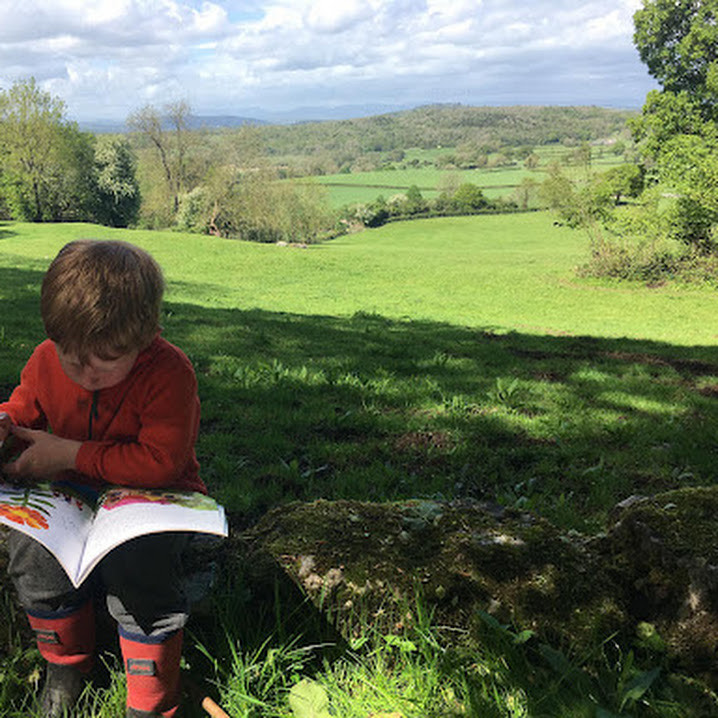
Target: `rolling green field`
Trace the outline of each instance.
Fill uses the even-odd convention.
[[[438,195],[443,181],[466,182],[475,184],[483,189],[486,196],[492,199],[509,196],[524,177],[532,177],[538,181],[542,180],[544,176],[542,172],[523,169],[524,168],[487,170],[454,170],[448,171],[431,168],[389,170],[320,176],[314,180],[329,189],[331,202],[333,206],[372,201],[381,194],[387,199],[393,195],[405,192],[411,185],[417,185],[426,199],[431,199]]]
[[[77,237],[126,238],[147,248],[158,258],[168,275],[168,301],[218,308],[258,309],[307,315],[350,316],[357,312],[373,313],[394,319],[427,320],[500,332],[515,331],[533,335],[617,337],[663,341],[677,345],[715,345],[718,341],[713,292],[707,289],[601,283],[576,279],[573,269],[587,258],[587,240],[581,232],[554,226],[548,213],[514,215],[444,218],[413,222],[396,223],[304,249],[255,244],[170,232],[123,231],[88,225],[5,225],[0,228],[0,267],[42,271],[63,243]]]
[[[120,238],[147,248],[164,268],[168,285],[163,323],[166,337],[183,347],[197,368],[203,421],[197,448],[204,480],[227,509],[235,530],[251,524],[271,508],[293,500],[332,499],[383,501],[411,498],[482,499],[542,514],[560,527],[590,533],[602,530],[614,504],[627,496],[715,483],[715,427],[718,420],[718,342],[714,289],[667,285],[659,287],[580,280],[573,269],[586,258],[587,240],[580,232],[555,226],[547,213],[446,218],[391,224],[305,249],[255,244],[180,233],[116,230],[88,225],[0,224],[0,396],[6,397],[42,331],[37,299],[43,272],[60,247],[74,238]],[[577,668],[596,689],[586,692],[523,656],[520,670],[506,664],[506,646],[465,657],[450,654],[424,629],[399,651],[396,640],[366,632],[344,658],[309,667],[310,649],[292,619],[268,600],[262,613],[246,586],[218,593],[211,656],[192,669],[209,676],[230,716],[293,716],[286,695],[305,675],[320,680],[346,717],[396,712],[407,718],[475,716],[700,716],[664,673],[641,698],[641,713],[624,689],[655,666],[606,658],[597,647],[582,647],[581,655],[602,655],[603,664]],[[39,662],[36,655],[22,651],[6,600],[0,607],[0,625],[8,627],[0,647],[0,714],[26,717],[32,693],[28,679]],[[116,670],[111,689],[90,694],[86,716],[120,716],[121,681]],[[718,706],[697,683],[693,693]]]
[[[538,147],[535,152],[541,160],[537,169],[526,169],[522,163],[507,167],[472,169],[442,169],[435,167],[405,167],[406,160],[433,161],[438,155],[454,152],[451,148],[432,150],[408,150],[404,161],[392,169],[318,176],[311,180],[327,187],[333,207],[374,201],[381,194],[386,200],[393,195],[402,193],[415,184],[426,199],[436,198],[445,183],[472,183],[482,188],[486,196],[491,199],[504,198],[509,200],[515,189],[524,179],[529,178],[539,183],[545,178],[545,170],[552,162],[559,162],[567,157],[571,150],[560,146]],[[591,166],[594,171],[603,171],[625,161],[609,152],[594,148],[594,156]],[[568,167],[564,169],[569,176],[583,177],[585,168]]]

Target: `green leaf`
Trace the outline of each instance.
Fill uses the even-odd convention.
[[[303,679],[292,687],[289,694],[289,704],[295,718],[331,718],[328,708],[329,704],[328,696],[325,689],[317,682],[307,679]]]
[[[533,630],[526,629],[517,634],[514,638],[512,642],[516,645],[521,645],[525,643],[531,639],[535,634]]]
[[[394,634],[386,634],[384,639],[388,646],[397,648],[404,653],[410,653],[417,650],[415,643],[410,640]]]
[[[622,711],[627,703],[634,703],[642,697],[649,689],[660,673],[661,668],[655,668],[649,671],[645,671],[641,673],[633,679],[626,685],[620,707]]]

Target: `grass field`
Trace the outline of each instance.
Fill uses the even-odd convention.
[[[296,314],[350,317],[356,312],[373,313],[392,319],[424,320],[500,332],[515,331],[530,335],[621,337],[662,341],[677,345],[716,345],[718,337],[711,290],[699,288],[659,287],[579,281],[572,270],[587,258],[587,241],[580,232],[554,226],[548,214],[534,213],[517,215],[447,218],[393,224],[304,249],[253,244],[171,232],[129,232],[85,225],[7,225],[0,230],[0,268],[43,271],[53,254],[67,241],[77,237],[129,237],[155,254],[168,274],[170,302],[216,308],[255,309]]]
[[[414,184],[419,188],[426,199],[432,199],[438,195],[443,182],[450,181],[456,183],[473,183],[482,188],[486,196],[492,199],[500,197],[510,197],[516,186],[526,177],[531,177],[540,182],[544,176],[543,172],[518,168],[505,168],[490,170],[441,170],[433,168],[401,169],[320,176],[313,180],[328,188],[332,205],[336,207],[359,202],[369,202],[382,195],[387,199],[396,194],[403,193]]]
[[[534,213],[397,223],[305,249],[252,244],[170,232],[120,231],[86,225],[0,224],[0,396],[6,396],[43,329],[37,314],[39,285],[46,265],[64,243],[78,237],[122,238],[148,248],[164,267],[168,282],[164,334],[187,351],[197,370],[204,413],[198,451],[205,480],[236,521],[249,524],[268,509],[291,499],[346,498],[376,501],[416,497],[475,497],[540,512],[560,526],[589,532],[601,530],[610,507],[630,494],[715,483],[715,392],[718,385],[718,337],[713,290],[666,285],[661,288],[582,281],[572,271],[585,258],[586,240],[579,232],[554,226],[549,215]],[[414,650],[401,655],[367,629],[372,650],[320,669],[303,667],[307,655],[285,639],[297,628],[282,624],[283,641],[267,643],[266,624],[256,619],[252,626],[223,626],[232,641],[217,653],[216,680],[231,716],[291,716],[286,695],[302,676],[319,676],[339,706],[371,681],[382,685],[382,702],[372,712],[399,712],[406,718],[472,715],[470,695],[480,695],[489,716],[563,715],[621,715],[622,697],[574,696],[571,685],[528,683],[496,652],[453,665],[425,632]],[[27,674],[36,659],[18,652],[4,660],[0,713],[26,716]],[[641,716],[701,716],[676,702],[668,683],[657,682]],[[86,715],[117,716],[122,697],[115,689],[101,698],[107,706]],[[251,612],[245,592],[233,595],[232,621]],[[364,701],[342,713],[364,718],[369,714]],[[405,701],[409,684],[417,700]]]
[[[491,199],[503,198],[510,199],[516,187],[527,177],[540,183],[545,177],[546,168],[553,162],[560,161],[570,153],[569,149],[559,146],[537,148],[536,153],[540,158],[540,166],[533,170],[525,168],[521,162],[514,166],[465,170],[426,167],[406,168],[404,163],[397,163],[396,169],[319,176],[311,180],[328,188],[331,203],[333,207],[374,201],[381,194],[386,200],[393,195],[405,192],[412,184],[419,188],[426,199],[435,199],[444,183],[472,183],[482,188],[486,196]],[[599,153],[594,149],[595,156],[592,162],[592,169],[599,172],[621,163],[623,159],[608,152]],[[407,150],[405,161],[413,159],[433,161],[438,155],[453,152],[450,148],[431,151],[421,150]],[[580,176],[586,172],[583,168],[567,167],[566,171],[569,176]]]

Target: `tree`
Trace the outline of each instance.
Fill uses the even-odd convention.
[[[7,92],[0,92],[0,192],[3,204],[12,218],[27,221],[59,221],[92,219],[92,206],[95,189],[93,167],[93,136],[82,132],[74,124],[64,119],[65,106],[61,100],[42,90],[33,79],[14,84]]]
[[[537,168],[540,163],[540,156],[534,152],[533,152],[527,156],[524,161],[524,166],[528,169],[532,170]]]
[[[187,165],[189,105],[182,100],[165,105],[165,118],[151,105],[147,105],[129,116],[127,120],[128,126],[143,135],[155,149],[160,162],[168,194],[175,214],[179,208],[180,196],[186,189]],[[169,132],[164,126],[169,123]]]
[[[526,210],[531,205],[532,201],[538,190],[539,184],[536,180],[530,177],[524,177],[520,183],[516,188],[514,192],[514,197],[518,206],[522,209]]]
[[[54,221],[85,221],[94,219],[93,211],[97,190],[94,162],[94,137],[91,133],[81,132],[72,122],[61,125],[59,131],[57,153],[57,163],[54,177],[48,177],[47,202],[43,219]]]
[[[563,173],[558,164],[553,164],[549,169],[548,175],[539,188],[539,198],[543,205],[558,212],[564,220],[567,218],[566,213],[574,201],[574,188],[572,183]]]
[[[697,98],[711,108],[715,106],[715,84],[718,61],[715,50],[718,45],[718,2],[714,0],[643,0],[643,7],[634,14],[634,42],[651,75],[656,78],[666,91],[676,93],[684,91]]]
[[[638,197],[643,188],[643,180],[644,174],[642,168],[636,164],[626,163],[612,168],[598,175],[594,183],[594,191],[611,197],[615,205],[618,205],[623,197]]]
[[[262,151],[261,138],[255,128],[244,127],[239,131],[225,136],[209,163],[209,168],[198,186],[181,196],[175,224],[182,229],[220,236],[263,242],[312,242],[335,226],[334,213],[330,210],[325,188],[316,183],[305,182],[279,181],[275,172],[268,165]]]
[[[588,231],[590,236],[597,234],[597,223],[608,218],[608,206],[611,202],[610,195],[595,191],[591,185],[576,185],[564,175],[558,165],[554,165],[549,169],[549,174],[539,188],[539,198],[549,208],[557,213],[561,221],[572,227],[580,227]]]
[[[652,172],[650,179],[661,188],[670,205],[663,215],[668,224],[667,233],[701,253],[715,252],[718,229],[718,163],[716,157],[718,130],[718,0],[644,0],[643,5],[634,15],[635,32],[634,40],[642,59],[664,89],[648,93],[641,117],[633,122],[631,127],[643,158]]]
[[[666,215],[669,222],[669,235],[689,245],[704,254],[716,251],[718,236],[718,132],[713,125],[713,131],[701,136],[677,135],[668,142],[660,158],[659,172],[665,184],[671,187],[674,193],[673,202]]]
[[[485,208],[489,204],[481,189],[472,183],[462,183],[457,189],[451,199],[451,204],[456,211],[465,212],[471,212]]]
[[[9,90],[1,95],[0,108],[0,157],[3,186],[13,217],[24,220],[39,221],[48,218],[50,187],[59,174],[61,134],[65,106],[62,101],[41,90],[33,78],[28,81],[15,83]]]
[[[408,215],[417,214],[426,210],[428,206],[418,186],[416,185],[411,185],[407,190],[405,194],[404,209]]]
[[[654,165],[667,142],[676,135],[702,135],[706,128],[706,121],[703,117],[698,101],[684,90],[678,93],[653,90],[646,97],[641,116],[629,120],[629,125],[643,160]]]
[[[101,223],[116,227],[126,227],[135,222],[137,218],[140,204],[140,193],[136,173],[136,161],[129,144],[125,138],[109,136],[102,136],[97,139],[94,151],[94,159],[97,187],[94,210],[96,218]]]

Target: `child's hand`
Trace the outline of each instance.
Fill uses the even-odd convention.
[[[12,425],[10,430],[12,434],[29,445],[14,461],[5,465],[3,469],[10,476],[19,476],[50,479],[59,472],[75,468],[75,459],[82,442],[61,438],[43,431],[29,429]]]

